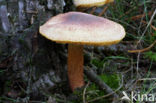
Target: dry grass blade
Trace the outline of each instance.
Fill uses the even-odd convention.
[[[143,49],[137,50],[128,50],[129,53],[138,53],[141,52],[139,53],[144,52],[150,50],[156,43],[156,39],[149,47]]]
[[[156,9],[155,9],[149,22],[141,36],[137,44],[138,45],[141,41],[146,32],[148,28],[151,24],[156,14]]]
[[[145,12],[144,14],[142,14],[131,17],[132,20],[137,20],[141,18],[146,16]],[[148,16],[152,15],[152,12],[150,12],[147,14]]]
[[[88,82],[83,91],[83,103],[86,103],[86,99],[85,96],[88,85],[89,87],[89,82]]]
[[[135,7],[133,8],[132,8],[126,12],[125,12],[123,16],[122,14],[119,18],[121,18],[125,15],[129,15],[128,14],[136,9],[136,7]]]
[[[151,28],[156,31],[156,27],[152,25],[151,24]]]
[[[152,25],[150,25],[152,29],[156,31],[156,27],[151,24]],[[145,24],[149,24],[145,21],[144,20],[140,21]]]
[[[138,80],[139,81],[147,81],[148,80],[149,81],[154,80],[155,82],[156,78],[143,78]]]

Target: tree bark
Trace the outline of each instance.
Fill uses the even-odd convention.
[[[8,79],[12,83],[17,81],[23,84],[22,88],[25,90],[24,94],[28,98],[31,94],[33,98],[41,99],[44,91],[48,93],[51,90],[55,91],[55,87],[59,84],[60,85],[64,85],[60,83],[66,82],[68,85],[67,78],[67,70],[66,66],[67,62],[66,63],[67,58],[65,57],[67,49],[66,45],[60,45],[46,39],[39,34],[38,30],[39,26],[49,19],[51,17],[60,13],[70,10],[71,9],[67,9],[66,4],[64,0],[8,0],[4,3],[5,0],[0,0],[0,30],[3,30],[0,33],[0,47],[2,46],[0,53],[3,55],[0,55],[0,62],[11,56],[13,58],[8,64],[6,68],[0,68],[5,71],[9,70],[11,72],[4,72],[4,74],[0,75],[1,77],[5,77],[6,82]],[[19,89],[20,93],[23,90]],[[67,88],[62,88],[65,89]],[[66,7],[66,11],[65,10]]]

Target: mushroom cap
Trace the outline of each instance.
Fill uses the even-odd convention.
[[[110,45],[118,43],[119,41],[123,39],[125,35],[125,31],[123,27],[119,24],[107,19],[89,14],[78,12],[67,12],[69,13],[60,14],[54,17],[53,17],[44,24],[45,25],[40,26],[40,30],[39,28],[40,33],[48,39],[56,42],[63,43],[81,44],[88,45]]]
[[[115,1],[113,0],[73,0],[75,6],[78,7],[90,7],[97,6],[101,6],[108,3]]]

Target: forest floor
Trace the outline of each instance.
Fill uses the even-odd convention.
[[[27,93],[26,86],[30,85],[21,80],[14,80],[14,76],[10,77],[5,77],[13,74],[11,69],[13,56],[14,51],[10,52],[9,57],[2,49],[4,45],[1,41],[0,44],[0,92],[0,103],[112,103],[131,103],[156,103],[156,45],[155,47],[156,41],[156,0],[116,0],[115,2],[101,7],[85,9],[84,12],[99,16],[104,17],[119,23],[124,26],[126,33],[126,37],[119,44],[111,46],[106,47],[100,46],[99,47],[85,46],[85,67],[93,70],[96,75],[114,91],[119,98],[113,99],[112,94],[100,89],[99,85],[90,81],[85,74],[85,80],[86,84],[84,88],[80,90],[76,90],[73,94],[69,89],[60,89],[65,87],[69,87],[67,80],[55,87],[49,92],[42,90],[42,97],[37,99],[32,97],[31,92]],[[130,98],[123,99],[122,97],[127,95]],[[4,41],[4,39],[1,35],[0,39]],[[6,44],[8,39],[5,38],[5,42]],[[17,71],[13,72],[15,76]],[[2,34],[1,30],[0,34]]]

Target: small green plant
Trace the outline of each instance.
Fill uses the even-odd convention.
[[[156,61],[156,53],[151,51],[147,52],[146,52],[144,57],[147,58],[151,59],[152,61]]]

